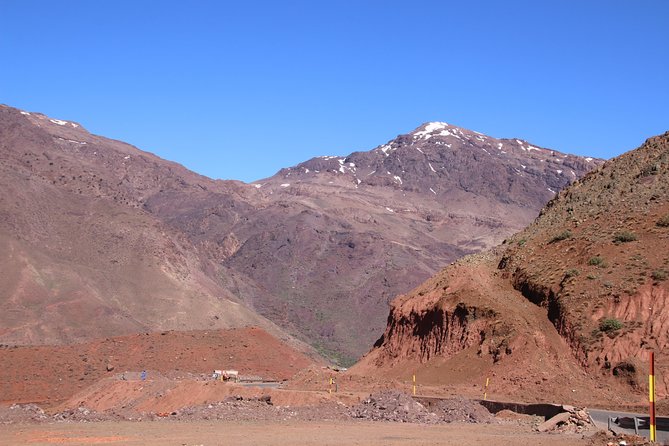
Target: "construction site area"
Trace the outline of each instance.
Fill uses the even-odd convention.
[[[570,445],[647,444],[645,439],[630,429],[608,429],[594,419],[585,405],[544,404],[539,394],[527,393],[528,403],[509,403],[511,388],[501,388],[494,379],[478,386],[425,384],[420,377],[407,380],[374,376],[354,367],[350,370],[329,366],[278,343],[258,328],[223,331],[140,334],[72,346],[2,347],[0,353],[3,370],[0,407],[0,444],[67,445],[108,444],[136,445],[299,444],[490,444],[511,445],[523,441],[539,445]]]

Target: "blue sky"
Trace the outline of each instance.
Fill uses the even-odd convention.
[[[82,123],[91,132],[122,140],[211,177],[251,181],[272,175],[276,170],[319,155],[340,155],[377,146],[428,121],[444,121],[497,137],[520,137],[538,145],[567,152],[609,158],[640,145],[644,139],[669,129],[669,1],[401,1],[176,1],[0,0],[0,103]]]

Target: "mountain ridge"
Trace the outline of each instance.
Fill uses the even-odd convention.
[[[187,288],[201,289],[202,308],[212,308],[186,323],[220,327],[222,302],[233,302],[227,311],[255,312],[324,352],[350,360],[365,352],[383,329],[389,300],[413,287],[456,258],[494,245],[529,223],[552,192],[547,189],[571,182],[571,176],[555,172],[566,165],[578,176],[600,162],[544,150],[528,150],[524,143],[489,139],[473,132],[425,125],[390,142],[397,150],[374,149],[349,155],[360,169],[378,172],[356,183],[349,163],[342,174],[340,158],[308,160],[330,165],[316,177],[295,166],[253,185],[234,181],[212,180],[122,142],[90,134],[77,123],[0,106],[4,119],[0,124],[1,161],[8,179],[20,174],[34,188],[16,192],[29,204],[33,195],[48,197],[47,202],[72,201],[71,217],[58,220],[54,227],[38,225],[32,215],[61,215],[53,206],[23,208],[14,198],[6,196],[0,209],[4,209],[7,236],[46,241],[55,232],[61,246],[80,246],[79,267],[104,259],[112,265],[121,265],[126,278],[115,276],[119,283],[142,283],[145,274],[156,279],[167,272]],[[78,225],[86,215],[88,227],[108,228],[76,241],[70,229]],[[139,239],[122,231],[123,225],[141,223],[146,230]],[[112,282],[96,295],[103,308],[113,289]],[[127,308],[136,308],[130,296],[143,288],[133,285],[125,290]],[[117,234],[98,248],[95,234]],[[493,143],[502,145],[494,156],[486,153]],[[138,261],[149,270],[137,270],[129,265]],[[489,192],[474,179],[496,187]],[[118,248],[123,246],[124,256],[111,255]],[[135,328],[160,327],[159,322]],[[155,309],[157,318],[168,309]],[[524,169],[516,153],[523,154]],[[104,225],[119,225],[114,231]],[[508,165],[498,162],[506,156]]]
[[[669,345],[667,320],[669,261],[666,248],[669,244],[669,132],[649,139],[640,147],[613,159],[561,191],[528,227],[509,238],[505,243],[489,251],[460,259],[409,293],[397,298],[393,303],[385,333],[356,368],[406,378],[411,373],[427,374],[441,380],[455,379],[465,385],[483,380],[492,373],[502,381],[496,392],[509,396],[522,391],[526,398],[539,400],[547,391],[569,402],[590,403],[600,398],[620,405],[642,400],[647,389],[648,350],[655,350],[657,370],[666,369]],[[660,372],[656,382],[658,396],[666,397],[669,391],[669,378]],[[455,359],[467,359],[459,365],[457,377],[453,372]]]

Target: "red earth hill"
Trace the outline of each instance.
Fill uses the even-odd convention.
[[[103,339],[85,343],[57,346],[0,346],[0,363],[2,367],[2,378],[0,382],[0,404],[36,403],[43,407],[52,407],[105,378],[120,379],[119,375],[128,372],[128,379],[139,380],[141,371],[147,370],[150,380],[159,375],[168,377],[173,381],[181,377],[193,380],[192,374],[210,376],[213,370],[236,369],[243,375],[260,377],[266,380],[286,380],[299,371],[314,364],[313,360],[282,342],[261,329],[252,327],[224,330],[146,333]]]
[[[648,351],[657,353],[657,393],[664,399],[669,391],[669,195],[669,133],[648,139],[641,147],[612,160],[559,193],[531,225],[492,251],[459,260],[408,294],[398,297],[393,303],[385,333],[372,351],[355,367],[359,373],[379,373],[406,379],[415,371],[434,384],[457,383],[465,385],[479,384],[493,374],[497,393],[508,397],[545,400],[547,393],[552,399],[587,402],[609,400],[619,403],[646,399]]]

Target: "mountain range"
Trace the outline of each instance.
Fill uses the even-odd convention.
[[[88,133],[80,124],[0,105],[0,244],[5,255],[0,258],[3,313],[0,317],[0,341],[10,344],[66,343],[146,331],[228,328],[255,325],[307,351],[307,343],[330,357],[348,364],[366,352],[384,329],[391,299],[417,286],[455,259],[492,247],[526,226],[560,190],[601,164],[601,160],[564,154],[517,139],[497,139],[441,122],[431,122],[367,152],[315,158],[251,184],[210,179],[124,143]]]
[[[648,392],[649,352],[655,351],[657,376],[655,385],[657,394],[665,397],[669,392],[669,377],[661,371],[668,368],[669,322],[669,133],[649,138],[641,147],[615,158],[558,193],[530,225],[494,249],[460,259],[410,292],[394,300],[386,329],[372,351],[355,366],[360,374],[369,371],[407,380],[416,373],[425,381],[473,386],[493,377],[496,393],[544,401],[547,393],[554,399],[577,401],[614,401],[620,406],[634,401],[633,393]]]

